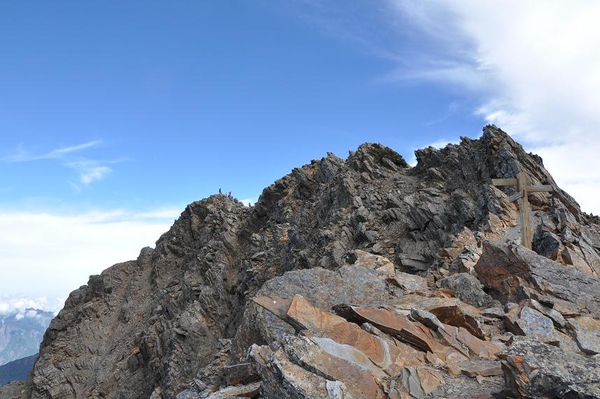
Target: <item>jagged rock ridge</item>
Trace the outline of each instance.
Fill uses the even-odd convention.
[[[502,130],[487,125],[480,140],[462,139],[461,144],[417,151],[418,166],[410,168],[396,152],[377,144],[364,144],[344,161],[332,154],[295,170],[266,189],[253,208],[219,194],[189,205],[169,231],[158,240],[155,249],[143,248],[138,259],[111,267],[72,294],[47,331],[35,368],[26,383],[1,394],[25,398],[202,398],[263,397],[271,398],[446,397],[600,397],[595,354],[600,353],[600,280],[600,229],[597,218],[581,212],[577,203],[555,183],[538,156],[528,154]],[[514,178],[519,171],[525,171],[531,184],[553,185],[554,193],[531,193],[535,253],[518,246],[517,210],[508,195],[491,184],[491,178]]]

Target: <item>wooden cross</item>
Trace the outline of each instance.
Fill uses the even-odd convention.
[[[510,196],[509,199],[512,202],[519,200],[519,220],[521,228],[521,244],[527,248],[532,249],[532,233],[529,214],[530,212],[528,197],[528,192],[552,192],[553,190],[552,185],[529,185],[528,182],[526,172],[519,172],[516,178],[491,179],[494,186],[516,186],[516,193]]]

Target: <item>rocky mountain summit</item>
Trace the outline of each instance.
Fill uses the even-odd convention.
[[[598,218],[582,212],[575,200],[557,186],[537,155],[529,154],[500,129],[487,125],[480,140],[462,139],[460,144],[416,151],[418,165],[410,168],[397,152],[378,144],[363,144],[344,161],[332,154],[295,170],[265,189],[252,208],[220,194],[189,205],[169,231],[159,238],[154,249],[144,247],[137,260],[114,265],[72,293],[46,332],[35,367],[25,383],[12,383],[0,390],[1,398],[190,398],[600,398],[600,224]],[[533,236],[532,251],[521,245],[518,208],[511,198],[514,188],[493,186],[492,179],[513,178],[523,171],[531,185],[551,185],[553,192],[529,192]]]

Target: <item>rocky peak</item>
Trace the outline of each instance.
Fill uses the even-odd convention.
[[[600,228],[597,220],[581,212],[575,200],[558,188],[538,157],[527,153],[502,130],[488,125],[479,140],[466,139],[441,149],[427,148],[416,152],[418,164],[410,168],[398,153],[380,144],[363,144],[344,160],[332,154],[298,168],[266,188],[252,208],[221,194],[190,204],[167,233],[159,238],[154,249],[144,247],[137,260],[112,266],[72,293],[46,334],[36,366],[23,388],[22,398],[202,398],[259,397],[274,398],[433,397],[470,397],[495,394],[526,395],[561,388],[570,395],[587,394],[599,389],[593,373],[583,378],[534,376],[520,361],[541,365],[527,340],[537,339],[541,345],[553,345],[552,358],[583,365],[600,348],[600,329],[594,296],[600,270]],[[535,252],[520,248],[517,205],[509,200],[511,189],[493,187],[492,178],[515,177],[519,171],[525,172],[530,183],[553,185],[554,193],[530,193]],[[585,382],[587,388],[571,387],[578,381]]]

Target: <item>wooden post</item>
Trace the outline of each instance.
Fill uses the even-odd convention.
[[[519,221],[521,229],[521,244],[530,250],[532,247],[532,232],[530,218],[530,208],[528,198],[528,192],[549,192],[553,191],[552,185],[529,185],[526,173],[522,171],[518,173],[517,178],[492,179],[492,184],[495,186],[515,186],[517,191],[517,192],[508,198],[512,202],[519,200]]]
[[[523,172],[519,172],[517,176],[517,191],[521,193],[521,198],[517,201],[519,201],[519,209],[521,232],[522,243],[526,248],[531,249],[532,245],[532,239],[530,219],[530,208],[528,199],[527,180],[527,175]]]

